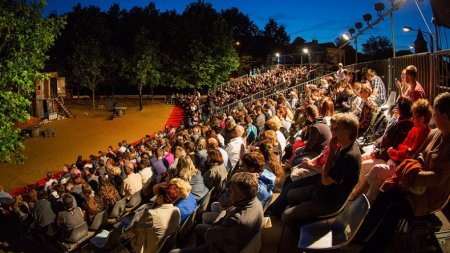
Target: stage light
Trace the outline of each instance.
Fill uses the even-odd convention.
[[[372,18],[372,15],[368,13],[363,15],[363,20],[367,22],[365,23],[368,23],[368,25]]]

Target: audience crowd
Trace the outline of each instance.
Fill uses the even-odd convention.
[[[449,135],[450,127],[450,93],[439,94],[432,105],[426,98],[423,88],[417,81],[418,70],[412,65],[403,70],[404,79],[397,84],[399,96],[396,102],[386,108],[387,97],[385,84],[374,70],[349,71],[341,67],[335,74],[325,76],[318,85],[306,85],[303,95],[292,91],[288,96],[278,95],[275,100],[265,98],[246,104],[240,104],[225,113],[215,115],[212,107],[225,105],[262,90],[268,90],[281,83],[291,86],[305,75],[304,68],[278,69],[269,73],[257,74],[236,82],[222,90],[214,91],[203,97],[198,94],[176,96],[177,102],[189,113],[189,122],[177,129],[169,127],[151,137],[147,136],[132,146],[125,140],[118,143],[118,148],[109,147],[107,152],[100,151],[86,159],[80,156],[74,163],[65,167],[62,175],[55,179],[49,175],[45,185],[30,189],[24,194],[13,197],[0,188],[0,201],[4,213],[13,213],[20,223],[49,237],[65,241],[70,230],[84,222],[91,223],[96,214],[110,209],[123,198],[129,199],[137,193],[142,195],[144,201],[153,203],[145,206],[145,213],[127,234],[131,239],[130,247],[139,252],[154,252],[165,237],[176,232],[183,223],[197,208],[209,191],[213,190],[210,211],[203,213],[201,224],[196,226],[197,247],[192,249],[178,249],[173,252],[239,252],[262,227],[264,210],[267,216],[278,217],[294,231],[299,231],[299,227],[323,216],[333,214],[348,202],[366,194],[373,205],[355,240],[366,241],[368,252],[381,252],[389,241],[399,219],[432,213],[443,206],[450,191]],[[374,140],[373,151],[362,152],[368,135]],[[372,126],[381,117],[387,124],[380,129]],[[280,195],[272,201],[274,189],[280,190]],[[432,118],[435,124],[434,130],[429,125]]]

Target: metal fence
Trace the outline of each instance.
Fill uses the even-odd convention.
[[[232,80],[222,83],[221,84],[216,86],[213,88],[208,90],[209,92],[214,91],[214,92],[218,90],[222,90],[226,88],[230,85],[237,81],[240,81],[240,79],[248,78],[248,76],[250,75],[246,74]]]
[[[425,53],[410,55],[382,60],[355,64],[346,66],[347,69],[354,70],[360,70],[364,68],[374,69],[377,73],[384,81],[387,87],[388,91],[395,90],[395,79],[401,80],[400,77],[401,71],[409,65],[413,65],[417,67],[418,71],[418,75],[417,79],[424,89],[429,100],[433,101],[436,96],[441,93],[446,91],[450,91],[450,50],[449,50],[432,53]]]

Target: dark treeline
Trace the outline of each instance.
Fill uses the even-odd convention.
[[[185,89],[212,87],[237,76],[247,73],[251,69],[266,63],[269,54],[273,54],[277,50],[286,50],[289,46],[289,38],[283,26],[270,19],[264,29],[260,30],[250,18],[235,8],[225,10],[218,12],[208,3],[196,2],[188,5],[182,13],[171,11],[160,12],[152,2],[146,7],[134,7],[129,10],[122,9],[118,4],[112,5],[106,12],[95,6],[82,7],[79,3],[66,16],[67,24],[51,50],[47,69],[57,71],[66,77],[68,85],[76,95],[80,91],[109,95],[122,93],[153,92],[153,88],[157,87]]]

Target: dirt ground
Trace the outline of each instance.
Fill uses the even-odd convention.
[[[106,151],[109,145],[116,148],[119,141],[125,139],[130,143],[143,137],[147,134],[152,134],[163,129],[165,124],[174,106],[158,102],[144,101],[144,109],[139,112],[138,99],[123,99],[119,101],[119,106],[127,106],[125,116],[110,120],[111,112],[105,109],[101,110],[89,110],[90,101],[86,100],[79,103],[66,101],[67,107],[76,115],[76,119],[69,119],[57,120],[44,125],[40,129],[50,128],[55,129],[56,136],[47,138],[41,137],[31,137],[27,140],[25,152],[27,159],[24,164],[0,164],[0,184],[8,191],[24,185],[33,183],[38,179],[44,177],[47,172],[57,172],[61,170],[64,164],[70,164],[75,162],[78,155],[88,158],[89,154],[96,154],[100,150]]]

